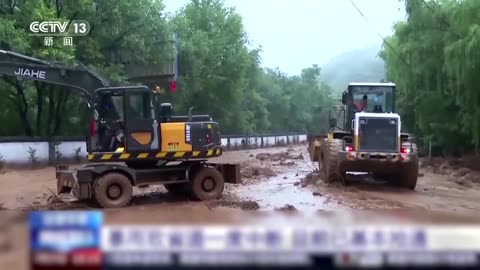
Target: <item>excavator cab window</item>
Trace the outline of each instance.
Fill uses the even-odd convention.
[[[101,98],[100,115],[103,128],[99,132],[102,147],[102,151],[107,152],[115,151],[121,147],[129,151],[145,151],[151,148],[155,149],[156,143],[151,144],[155,138],[155,133],[156,114],[154,104],[154,98],[152,93],[136,88],[129,89],[120,89],[104,90],[99,93]]]
[[[150,151],[159,149],[159,143],[160,141],[158,129],[158,122],[156,118],[156,109],[154,106],[154,95],[149,89],[132,89],[125,92],[125,126],[126,150],[130,152]]]
[[[98,133],[101,150],[105,152],[115,151],[115,149],[123,144],[123,133],[124,127],[123,123],[124,115],[124,92],[109,91],[105,91],[100,94],[101,105],[99,110],[100,122]]]
[[[102,118],[107,121],[113,121],[124,118],[123,105],[123,98],[124,100],[123,94],[110,93],[106,93],[102,95],[101,118]]]
[[[134,95],[130,95],[129,99],[129,103],[127,108],[129,117],[131,118],[140,119],[154,119],[155,117],[151,96],[149,93],[142,93],[140,94]]]

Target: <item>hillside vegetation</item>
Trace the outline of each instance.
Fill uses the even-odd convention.
[[[428,1],[406,0],[407,20],[396,24],[394,28],[394,34],[387,41],[391,46],[384,46],[382,56],[386,63],[387,79],[396,82],[398,87],[398,106],[403,118],[402,123],[407,129],[416,133],[420,143],[427,144],[430,140],[433,146],[441,153],[479,152],[480,144],[480,75],[480,26],[478,22],[480,11],[480,1],[476,0],[455,1],[451,0],[434,0]]]
[[[351,82],[357,81],[372,82],[379,82],[385,78],[385,74],[384,61],[378,55],[381,48],[381,44],[367,47],[351,51],[345,52],[333,58],[322,66],[322,72],[320,78],[320,80],[331,86],[336,92],[345,90],[347,85]]]

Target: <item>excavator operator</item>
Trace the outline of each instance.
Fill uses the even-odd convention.
[[[103,115],[106,122],[105,129],[103,133],[105,136],[102,145],[109,150],[112,151],[119,147],[124,147],[124,128],[123,117],[116,109],[111,96],[104,98],[104,104],[103,109],[104,107]]]

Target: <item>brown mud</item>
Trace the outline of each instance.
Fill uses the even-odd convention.
[[[309,161],[305,144],[292,147],[287,147],[228,152],[212,161],[240,163],[243,184],[227,185],[221,199],[205,202],[190,201],[187,197],[170,195],[162,186],[152,186],[134,189],[134,197],[130,206],[125,208],[104,210],[106,223],[191,224],[287,224],[292,226],[303,224],[389,224],[430,223],[480,224],[480,172],[476,171],[475,162],[444,160],[423,161],[417,187],[413,192],[375,182],[367,175],[350,175],[347,187],[336,183],[326,184],[318,170],[318,165]],[[2,186],[0,190],[0,269],[28,269],[28,239],[26,218],[29,210],[91,209],[89,205],[76,201],[70,196],[57,196],[55,175],[53,167],[34,170],[5,170],[0,175]]]

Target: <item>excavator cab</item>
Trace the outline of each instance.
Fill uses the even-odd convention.
[[[100,102],[98,110],[99,114],[97,118],[91,126],[90,135],[90,147],[89,152],[122,152],[126,151],[131,152],[158,151],[160,146],[159,143],[159,134],[158,130],[159,122],[157,118],[158,114],[156,110],[154,93],[146,87],[126,86],[127,87],[114,88],[110,87],[97,89],[95,92]]]
[[[93,115],[92,122],[90,126],[90,133],[87,151],[95,156],[105,153],[152,153],[146,155],[148,156],[162,152],[172,152],[188,153],[193,156],[197,153],[204,151],[213,156],[220,155],[221,140],[218,123],[213,121],[209,115],[192,115],[192,107],[187,115],[174,115],[172,105],[168,103],[161,103],[156,93],[145,86],[127,86],[123,87],[111,87],[99,88],[94,92],[99,102],[97,106],[98,116]]]

